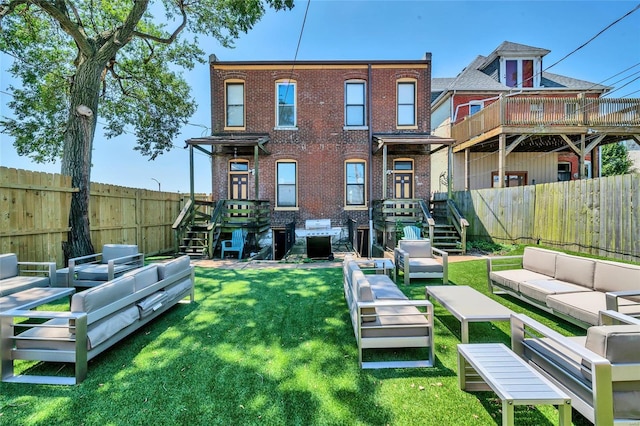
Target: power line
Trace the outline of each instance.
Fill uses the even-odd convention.
[[[564,60],[586,46],[610,28],[619,22],[623,19],[630,15],[640,8],[640,3],[635,8],[628,12],[624,15],[608,25],[587,41],[551,65],[542,70],[543,72],[551,68]]]

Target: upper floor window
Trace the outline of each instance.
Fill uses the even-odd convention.
[[[416,126],[416,95],[415,93],[416,85],[414,81],[406,82],[408,81],[402,81],[397,84],[397,127],[408,126]]]
[[[509,59],[505,61],[505,76],[504,85],[511,87],[534,87],[534,61],[531,59]]]
[[[471,101],[469,104],[469,115],[472,115],[482,110],[483,106],[483,102],[481,101]]]
[[[345,126],[365,126],[366,121],[365,118],[365,83],[361,81],[349,81],[345,83]]]
[[[276,127],[296,127],[296,83],[292,81],[285,81],[283,82],[276,82],[276,89],[277,91],[276,96],[277,100],[276,111]]]
[[[348,207],[365,206],[366,201],[365,184],[365,162],[361,160],[354,160],[345,162],[345,180],[346,186],[345,191],[346,195],[345,202]]]
[[[226,109],[225,113],[226,115],[226,127],[245,127],[245,110],[244,106],[245,102],[244,95],[244,82],[228,82],[225,87]]]
[[[276,207],[283,208],[292,208],[297,207],[297,163],[293,161],[277,161],[276,166],[277,191],[276,198],[277,202]]]

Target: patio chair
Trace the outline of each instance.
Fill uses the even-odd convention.
[[[421,240],[400,240],[394,251],[395,275],[396,283],[400,272],[404,273],[404,284],[408,285],[411,278],[443,278],[443,284],[448,284],[448,252],[432,247],[429,239],[423,239]],[[441,263],[436,260],[434,253],[439,255],[443,258]]]
[[[127,272],[144,266],[144,254],[138,251],[138,245],[114,244],[105,244],[102,248],[102,252],[94,254],[69,259],[68,277],[74,287],[93,287],[120,276]]]
[[[243,255],[244,237],[242,229],[237,229],[232,232],[231,240],[223,240],[221,243],[221,258],[224,259],[227,252],[238,252],[238,259],[241,259]]]
[[[404,235],[402,239],[407,240],[420,240],[424,239],[421,234],[421,230],[420,228],[416,226],[411,225],[409,226],[405,226],[403,229],[403,233]]]

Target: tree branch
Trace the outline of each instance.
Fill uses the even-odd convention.
[[[87,56],[91,56],[94,51],[93,45],[89,41],[82,27],[82,24],[78,18],[78,23],[73,22],[67,14],[65,2],[59,1],[54,3],[43,0],[31,0],[28,2],[36,5],[57,21],[63,30],[73,38],[81,52]]]
[[[177,4],[178,7],[182,16],[182,22],[171,35],[167,38],[163,38],[140,32],[136,31],[133,32],[134,35],[143,39],[157,42],[158,43],[169,44],[173,43],[179,34],[186,27],[187,21],[187,14],[185,10],[185,5],[183,1],[178,1]]]
[[[27,0],[14,0],[16,1],[11,1],[8,3],[2,3],[0,6],[1,6],[0,13],[0,20],[5,16],[15,11],[16,7],[17,7],[24,4],[28,4],[31,3]]]

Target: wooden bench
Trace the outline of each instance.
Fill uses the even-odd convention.
[[[462,390],[473,391],[493,390],[502,401],[502,425],[514,425],[514,405],[530,405],[549,404],[558,406],[559,416],[559,425],[571,426],[571,399],[561,390],[527,364],[506,346],[500,343],[490,343],[486,344],[458,344],[458,371],[459,385]]]

